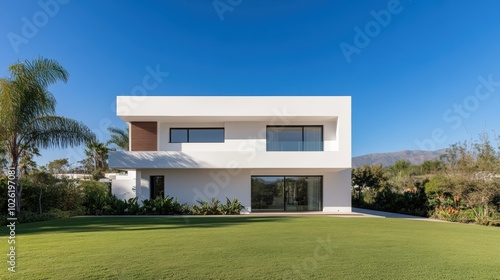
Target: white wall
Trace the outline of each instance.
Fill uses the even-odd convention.
[[[177,97],[155,96],[136,98],[132,96],[118,96],[117,101],[118,114],[124,121],[158,121],[158,151],[171,152],[181,152],[177,154],[162,154],[153,152],[140,154],[129,152],[130,160],[122,153],[110,153],[110,167],[134,169],[145,168],[168,168],[225,168],[226,162],[235,160],[241,163],[241,167],[256,168],[302,167],[307,168],[351,168],[351,97],[324,96],[238,97],[233,96],[217,97]],[[302,151],[289,154],[282,152],[266,152],[266,125],[324,125],[324,151],[311,156]],[[171,127],[225,127],[225,143],[169,143],[169,131]],[[250,163],[246,160],[243,165],[241,159],[254,156]],[[170,164],[172,160],[182,161],[188,159],[181,164]],[[291,162],[301,162],[301,166],[286,163]],[[150,163],[144,165],[144,159]],[[221,152],[234,152],[224,154]]]
[[[291,121],[286,123],[290,125],[323,125],[324,143],[324,151],[298,152],[266,152],[266,127],[269,122],[233,122],[217,123],[211,122],[203,123],[159,123],[159,152],[128,152],[120,151],[110,152],[109,161],[110,167],[119,169],[176,168],[225,168],[229,166],[236,165],[242,168],[351,168],[351,156],[350,143],[348,148],[341,149],[338,134],[338,125],[336,120],[315,122],[305,121]],[[221,143],[169,143],[169,133],[171,127],[225,127],[225,141]]]
[[[240,170],[222,169],[209,169],[185,170],[141,170],[141,189],[140,200],[149,199],[150,197],[149,180],[150,176],[154,176],[161,175],[165,176],[165,194],[178,199],[180,203],[197,204],[197,200],[201,200],[210,201],[212,197],[219,199],[222,203],[226,203],[226,197],[231,199],[237,198],[246,207],[250,210],[251,201],[250,200],[250,171],[241,169]]]
[[[351,212],[351,169],[347,169],[342,171],[336,172],[332,172],[324,173],[323,182],[323,207],[324,205],[323,212]]]
[[[189,123],[185,122],[159,122],[158,150],[162,151],[238,151],[243,150],[266,151],[266,129],[267,125],[323,125],[324,151],[339,151],[337,133],[337,120],[329,121],[289,121],[277,123],[270,122],[253,122],[249,121],[231,122],[193,122]],[[225,143],[170,143],[170,128],[191,128],[216,127],[224,128],[225,132]]]
[[[165,151],[151,152],[134,152],[112,151],[109,154],[109,167],[119,169],[151,169],[156,168],[161,169],[165,168],[170,169],[200,168],[209,169],[229,168],[236,166],[240,168],[311,168],[315,169],[320,168],[340,169],[351,168],[351,162],[350,158],[346,158],[346,152],[337,151],[317,152],[312,151],[308,152],[274,152],[254,151],[248,150],[246,151],[211,151],[169,152]]]
[[[136,189],[137,182],[136,181],[136,170],[129,170],[126,175],[118,174],[115,179],[112,179],[112,191],[111,189],[112,194],[116,196],[120,200],[126,199],[125,200],[136,197],[137,194]]]
[[[150,199],[150,191],[149,180],[150,176],[165,175],[165,194],[178,199],[180,203],[197,204],[197,200],[201,200],[210,201],[213,196],[225,204],[227,198],[232,199],[237,198],[246,207],[246,211],[251,211],[251,176],[268,175],[323,176],[323,212],[351,212],[351,182],[350,178],[351,174],[350,170],[345,170],[337,172],[326,172],[317,170],[303,169],[299,170],[269,169],[254,170],[244,169],[223,169],[173,170],[148,170],[137,171],[141,174],[139,192],[138,196],[140,200]]]
[[[118,199],[123,200],[123,199],[128,200],[128,199],[136,197],[135,186],[136,186],[135,181],[134,179],[121,179],[117,180],[112,180],[112,194],[115,195]]]

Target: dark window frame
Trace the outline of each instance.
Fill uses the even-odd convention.
[[[160,188],[159,193],[163,200],[165,197],[165,176],[163,175],[151,175],[150,178],[150,199],[152,200],[156,198],[158,196],[154,193],[157,191],[155,185],[155,178],[157,177],[161,177],[163,181],[163,188]]]
[[[282,150],[269,150],[267,149],[268,131],[269,128],[281,128],[290,127],[294,128],[298,127],[302,128],[301,141],[301,150],[295,151],[296,152],[308,152],[304,150],[304,128],[307,127],[317,127],[321,128],[321,149],[317,151],[325,151],[324,150],[324,126],[322,125],[271,125],[267,125],[266,128],[266,151],[268,151],[275,152],[273,151],[279,152],[283,151],[284,152],[290,152],[292,151]],[[310,151],[312,152],[316,151],[317,150],[314,150],[314,151]]]
[[[169,143],[224,143],[225,141],[225,128],[223,127],[171,127],[169,131]],[[190,142],[190,130],[222,130],[223,134],[223,139],[222,141],[212,142]],[[185,142],[172,142],[172,130],[186,130],[187,132],[187,141]]]

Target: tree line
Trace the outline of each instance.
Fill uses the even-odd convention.
[[[366,165],[352,169],[352,206],[435,218],[444,220],[479,224],[500,226],[500,150],[498,146],[494,146],[487,134],[482,134],[476,139],[451,145],[443,155],[438,160],[426,161],[419,165],[412,165],[409,161],[399,160],[394,165],[385,167],[381,165]]]

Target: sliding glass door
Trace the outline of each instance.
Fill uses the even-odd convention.
[[[252,176],[251,189],[251,201],[252,211],[322,211],[322,176]]]
[[[265,209],[268,211],[283,211],[284,203],[284,197],[283,186],[284,184],[283,177],[252,177],[252,208],[255,207],[259,209]]]

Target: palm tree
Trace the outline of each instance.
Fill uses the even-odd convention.
[[[24,152],[30,147],[43,148],[59,147],[64,148],[79,145],[96,138],[90,129],[82,123],[75,120],[55,115],[55,109],[56,101],[54,97],[48,90],[49,86],[59,81],[67,82],[68,73],[57,61],[43,58],[39,58],[31,61],[18,62],[9,67],[10,77],[0,78],[0,143],[4,142],[7,156],[11,167],[15,170],[17,179],[19,164]],[[18,182],[16,205],[16,211],[20,213],[20,203],[22,187]]]
[[[41,155],[38,148],[33,146],[24,149],[21,155],[19,165],[19,175],[22,176],[26,176],[29,172],[34,170],[38,167],[36,163],[33,159],[33,157],[37,156],[41,156]]]
[[[92,161],[94,169],[106,168],[107,167],[106,158],[107,160],[108,149],[105,145],[104,143],[97,141],[92,141],[88,143],[87,144],[87,148],[84,152],[88,158],[91,163]]]
[[[121,129],[112,127],[108,127],[108,131],[111,133],[110,140],[108,140],[106,144],[108,145],[112,144],[116,145],[119,149],[127,151],[129,148],[129,135],[128,128],[125,129]]]
[[[107,160],[108,154],[108,149],[103,142],[96,141],[92,141],[86,144],[87,148],[84,152],[87,157],[87,163],[91,163],[93,168],[92,175],[96,180],[101,178],[105,175],[103,173],[108,170]]]

